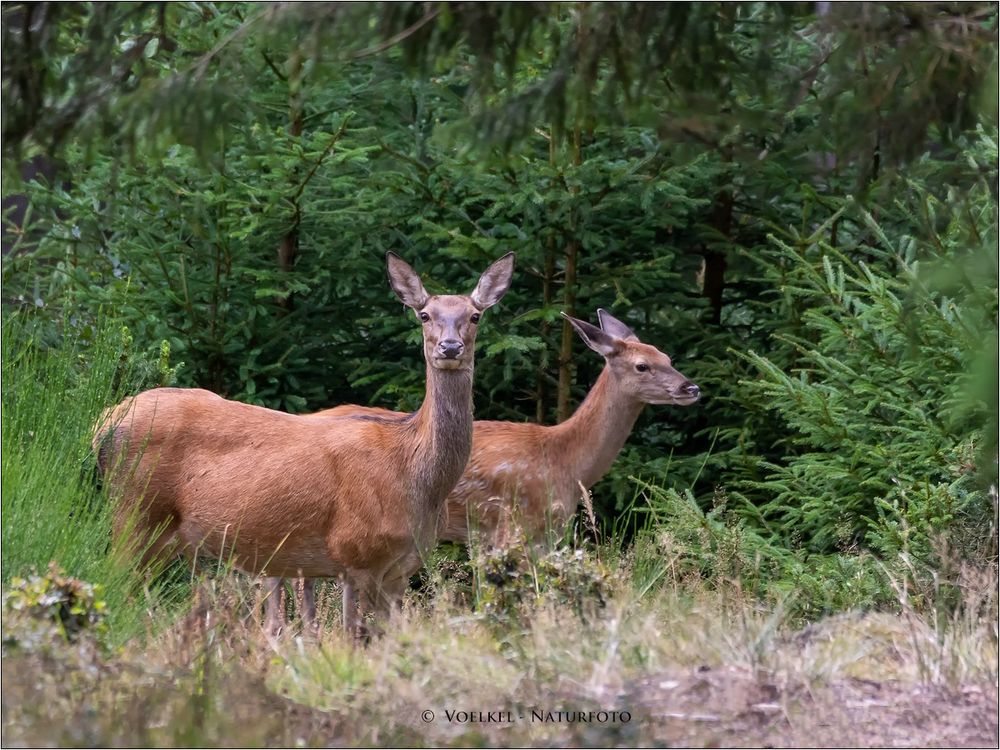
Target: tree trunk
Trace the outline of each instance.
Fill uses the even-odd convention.
[[[711,323],[720,324],[727,263],[725,253],[706,248],[703,255],[704,259],[703,295],[709,299],[712,311]],[[711,218],[711,226],[721,235],[729,239],[731,235],[733,214],[733,195],[730,188],[723,188],[717,195]]]
[[[557,405],[557,421],[562,422],[571,415],[570,400],[573,370],[572,349],[575,335],[569,321],[564,321],[560,348]],[[563,308],[566,314],[575,315],[577,267],[580,245],[575,235],[577,227],[574,215],[569,228],[570,238],[566,247],[566,261],[563,300]],[[580,166],[582,162],[581,147],[581,130],[578,125],[574,130],[573,161],[574,166]]]
[[[290,58],[288,78],[289,90],[289,135],[293,138],[299,138],[303,130],[303,112],[301,87],[302,83],[302,56],[299,51],[295,51]],[[298,201],[296,198],[293,208],[292,226],[279,243],[278,252],[278,266],[284,272],[290,272],[293,268],[298,253],[299,229],[301,219]],[[290,294],[282,300],[281,306],[286,309],[290,308],[291,301]]]
[[[549,351],[547,342],[551,327],[550,321],[542,319],[540,330],[540,335],[544,345],[540,358],[536,384],[536,423],[544,424],[547,410]],[[543,305],[546,309],[552,302],[552,288],[555,272],[556,246],[556,238],[553,234],[547,238],[543,272]],[[549,147],[549,164],[554,167],[556,162],[556,144],[554,132],[550,128]]]
[[[549,363],[549,352],[547,341],[551,326],[548,320],[543,320],[540,327],[540,335],[545,345],[542,350],[537,374],[536,395],[536,423],[544,424],[546,415],[546,403],[548,391],[548,379],[547,374]],[[545,254],[542,284],[543,305],[546,309],[552,304],[552,284],[555,271],[556,245],[555,236],[550,236],[547,241]]]
[[[557,410],[557,421],[562,422],[571,415],[570,400],[570,391],[572,384],[572,351],[574,336],[573,329],[568,321],[564,321],[559,360],[559,372]],[[576,281],[577,261],[579,248],[579,244],[576,240],[572,240],[567,244],[566,255],[566,266],[563,301],[563,307],[567,314],[573,315],[575,311]]]

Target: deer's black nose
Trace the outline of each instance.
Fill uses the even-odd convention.
[[[464,345],[461,341],[454,339],[446,339],[439,342],[438,349],[444,357],[450,359],[455,359],[464,351]]]
[[[681,391],[690,396],[697,398],[700,396],[700,390],[699,386],[689,380],[681,387]]]

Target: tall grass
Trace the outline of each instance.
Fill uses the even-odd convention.
[[[151,379],[157,367],[132,354],[128,331],[107,321],[89,325],[37,325],[31,316],[17,313],[7,316],[2,327],[2,576],[5,586],[16,576],[44,570],[50,561],[56,561],[68,574],[102,585],[110,614],[111,631],[123,639],[138,628],[151,593],[133,559],[112,549],[110,503],[100,489],[91,443],[92,429],[102,410]],[[147,596],[133,596],[145,590]]]
[[[364,649],[339,630],[335,587],[323,586],[319,595],[320,631],[310,638],[293,627],[276,640],[260,626],[253,583],[239,574],[212,578],[198,585],[188,612],[145,642],[133,642],[98,669],[69,672],[27,654],[4,683],[6,743],[47,746],[589,746],[981,746],[995,735],[997,643],[992,619],[971,607],[944,629],[919,613],[844,612],[801,628],[778,609],[734,587],[714,589],[666,574],[664,585],[639,596],[630,562],[621,560],[606,588],[605,605],[582,614],[561,588],[567,578],[528,573],[512,583],[521,589],[515,617],[503,617],[494,609],[470,609],[466,587],[430,570],[428,597],[410,595],[404,609],[380,639]],[[536,721],[535,712],[629,712],[628,721]],[[484,718],[451,720],[448,713],[465,711]],[[976,583],[981,592],[997,586],[994,576]],[[928,714],[925,723],[911,720],[915,712]],[[487,718],[486,712],[502,712],[507,718]]]

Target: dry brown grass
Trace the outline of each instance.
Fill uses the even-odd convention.
[[[894,613],[844,613],[801,627],[786,621],[780,610],[743,597],[738,590],[714,591],[688,585],[664,586],[641,597],[622,570],[604,608],[582,619],[572,607],[543,598],[528,602],[517,627],[474,612],[447,582],[435,581],[435,596],[415,596],[385,636],[362,649],[339,632],[335,588],[321,590],[320,607],[327,625],[313,638],[290,631],[278,639],[268,638],[254,616],[256,589],[245,579],[232,576],[204,585],[187,615],[148,639],[113,655],[82,657],[54,653],[8,657],[3,674],[4,745],[206,745],[210,746],[431,745],[553,745],[564,746],[657,744],[718,745],[994,745],[997,728],[997,640],[995,578],[970,585],[967,603],[950,618],[921,615],[904,606]],[[532,711],[619,711],[618,721],[579,721]],[[460,711],[483,714],[481,722],[449,714]]]

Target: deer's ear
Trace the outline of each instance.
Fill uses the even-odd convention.
[[[420,279],[411,266],[390,250],[386,255],[388,275],[390,284],[397,297],[405,304],[415,310],[420,310],[425,306],[429,297]]]
[[[621,341],[595,326],[587,322],[572,317],[564,313],[560,314],[568,320],[587,345],[591,349],[605,357],[609,357],[619,352],[622,347]]]
[[[499,302],[508,290],[511,284],[515,260],[515,252],[509,252],[491,265],[482,275],[470,297],[473,304],[478,310],[482,311]]]
[[[598,308],[597,313],[601,329],[607,333],[619,339],[629,341],[637,341],[639,340],[635,333],[625,324],[615,318],[605,310]]]

